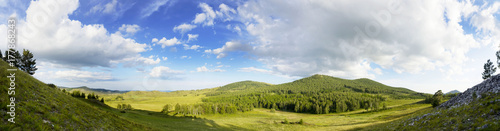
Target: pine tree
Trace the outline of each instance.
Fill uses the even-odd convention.
[[[484,65],[484,72],[482,74],[482,78],[485,80],[492,76],[492,74],[494,74],[496,70],[496,66],[495,68],[493,64],[490,60],[489,58],[486,63]]]
[[[31,75],[35,74],[35,71],[39,68],[36,68],[36,59],[33,58],[33,53],[28,50],[24,49],[23,51],[23,55],[22,55],[20,63],[21,67],[21,71],[22,70],[26,72]]]
[[[104,103],[104,99],[102,97],[100,101],[102,103]]]

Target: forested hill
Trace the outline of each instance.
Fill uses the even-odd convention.
[[[80,98],[75,98],[64,92],[54,86],[50,86],[36,79],[30,75],[20,70],[13,72],[6,70],[12,68],[5,62],[0,60],[0,75],[7,76],[12,73],[15,73],[15,94],[8,95],[8,88],[10,83],[10,79],[6,77],[1,77],[0,81],[1,85],[0,92],[0,102],[1,106],[0,110],[0,114],[2,114],[2,120],[0,126],[0,130],[140,130],[149,129],[149,128],[124,119],[114,114],[91,105],[92,101]],[[14,117],[14,123],[7,121]],[[11,115],[10,111],[14,111],[15,115]],[[6,105],[15,105],[14,108]],[[11,97],[15,99],[12,103]]]
[[[369,79],[364,79],[349,80],[323,75],[313,75],[313,76],[305,78],[288,83],[273,85],[258,82],[246,81],[229,84],[225,86],[217,88],[205,94],[209,97],[202,100],[209,103],[228,103],[236,106],[243,111],[255,107],[260,107],[278,110],[284,110],[309,113],[319,113],[340,112],[351,111],[359,109],[367,109],[377,110],[383,108],[384,101],[388,99],[400,99],[404,98],[423,99],[429,94],[420,93],[404,88],[391,87]]]

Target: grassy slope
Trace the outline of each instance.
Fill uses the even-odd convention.
[[[454,108],[442,109],[429,109],[415,113],[415,114],[393,122],[370,126],[366,129],[391,130],[475,130],[479,129],[484,130],[500,130],[500,122],[498,117],[500,116],[500,93],[495,94],[491,93],[487,97],[481,98],[476,100],[470,104]]]
[[[6,114],[7,109],[6,105],[10,102],[7,94],[9,81],[6,77],[0,77],[1,94],[0,99],[1,106],[0,113],[2,116],[2,123],[0,126],[0,130],[13,130],[17,129],[30,130],[59,130],[63,129],[70,130],[78,129],[83,130],[133,130],[148,129],[148,128],[121,118],[113,113],[105,111],[90,105],[82,100],[75,98],[63,93],[59,89],[49,87],[44,83],[21,71],[16,71],[16,92],[15,96],[16,102],[16,113],[15,124],[11,124],[6,120],[11,117]],[[5,61],[0,61],[0,75],[3,76],[7,76],[9,72],[5,69],[10,68]]]

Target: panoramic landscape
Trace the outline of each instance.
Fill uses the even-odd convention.
[[[0,130],[210,130],[247,130],[251,131],[298,130],[314,131],[339,130],[500,130],[500,76],[497,70],[500,64],[500,1],[447,0],[409,1],[386,0],[376,1],[355,0],[351,1],[303,0],[280,1],[276,0],[220,0],[216,1],[200,0],[92,0],[88,1],[68,0],[9,1],[0,1],[0,36],[6,40],[0,41],[0,112],[2,119]]]

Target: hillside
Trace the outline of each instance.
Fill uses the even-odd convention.
[[[222,103],[231,104],[237,107],[239,111],[251,110],[253,108],[264,108],[287,111],[291,111],[303,113],[326,114],[332,112],[340,112],[353,111],[359,109],[367,109],[378,110],[383,108],[387,99],[400,99],[404,98],[419,99],[425,98],[428,94],[419,93],[403,88],[392,87],[367,79],[348,80],[324,75],[313,75],[313,76],[287,83],[275,85],[271,85],[249,81],[240,82],[229,84],[207,93],[205,93],[208,98],[204,98],[202,102],[209,103]]]
[[[500,130],[500,75],[496,75],[471,88],[470,88],[438,106],[431,111],[422,112],[415,116],[388,124],[384,124],[368,128],[372,128],[382,130]]]
[[[7,77],[1,77],[0,81],[1,85],[0,94],[1,92],[0,100],[1,104],[0,113],[2,116],[2,123],[0,126],[0,130],[86,130],[137,130],[150,129],[146,127],[124,119],[110,112],[101,110],[101,109],[89,104],[86,100],[72,97],[56,88],[49,87],[44,83],[36,79],[30,75],[21,71],[15,71],[15,79],[16,86],[14,98],[15,98],[15,123],[8,122],[8,119],[12,117],[7,112],[12,109],[6,107],[10,104],[9,98],[7,94],[10,81]],[[8,76],[11,72],[7,72],[7,69],[10,68],[6,62],[0,60],[0,76]]]

